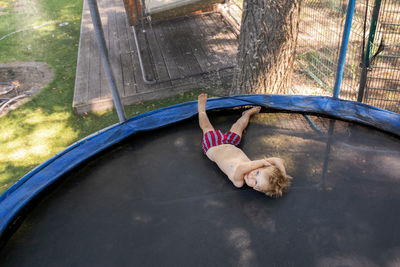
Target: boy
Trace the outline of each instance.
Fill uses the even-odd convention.
[[[203,132],[203,151],[211,161],[215,162],[218,166],[228,177],[234,185],[239,188],[246,184],[256,190],[264,193],[270,196],[282,196],[283,190],[289,186],[291,177],[287,176],[285,170],[282,159],[278,158],[265,158],[261,160],[257,160],[251,161],[242,150],[238,148],[243,131],[247,126],[251,116],[260,112],[261,107],[254,107],[243,112],[242,116],[233,124],[230,130],[224,134],[218,130],[216,131],[211,124],[205,111],[207,99],[207,94],[200,94],[198,97],[198,107],[199,125]]]

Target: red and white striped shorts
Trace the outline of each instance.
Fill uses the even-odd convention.
[[[231,144],[237,146],[239,145],[241,138],[239,135],[233,132],[229,131],[225,133],[223,133],[219,130],[215,130],[217,131],[208,131],[204,136],[202,142],[202,146],[204,154],[212,147],[217,146],[223,144]]]

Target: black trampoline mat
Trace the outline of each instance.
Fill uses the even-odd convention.
[[[292,187],[282,198],[272,199],[247,187],[236,189],[219,169],[202,154],[201,145],[202,134],[195,119],[154,131],[140,134],[70,174],[61,185],[43,199],[27,216],[25,220],[0,253],[0,263],[6,266],[390,266],[400,261],[400,140],[392,136],[363,126],[312,116],[311,118],[321,131],[328,133],[330,126],[333,131],[330,139],[312,129],[308,121],[300,114],[264,113],[253,117],[244,135],[241,147],[251,159],[278,156],[286,161],[287,172],[294,178]],[[227,131],[242,111],[228,112],[214,112],[210,118],[216,128]]]

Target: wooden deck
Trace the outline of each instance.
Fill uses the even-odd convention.
[[[123,103],[127,104],[171,96],[191,89],[215,85],[228,85],[232,76],[232,69],[225,69],[221,71],[176,80],[194,73],[202,73],[235,65],[238,40],[220,13],[207,14],[156,22],[152,25],[153,30],[147,29],[147,42],[142,32],[137,33],[142,51],[144,65],[149,79],[156,78],[160,80],[174,79],[170,81],[150,85],[144,83],[136,49],[132,28],[129,24],[122,0],[97,0],[99,8],[113,72],[115,76],[118,89]],[[112,108],[113,104],[111,93],[103,69],[87,2],[84,0],[75,87],[73,103],[74,110],[79,113]],[[150,54],[146,52],[146,43],[149,44]]]

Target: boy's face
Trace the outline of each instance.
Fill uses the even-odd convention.
[[[260,168],[252,171],[246,174],[245,173],[244,179],[247,185],[258,191],[263,192],[267,191],[270,187],[269,178],[271,176],[274,167],[270,166],[268,167]]]

